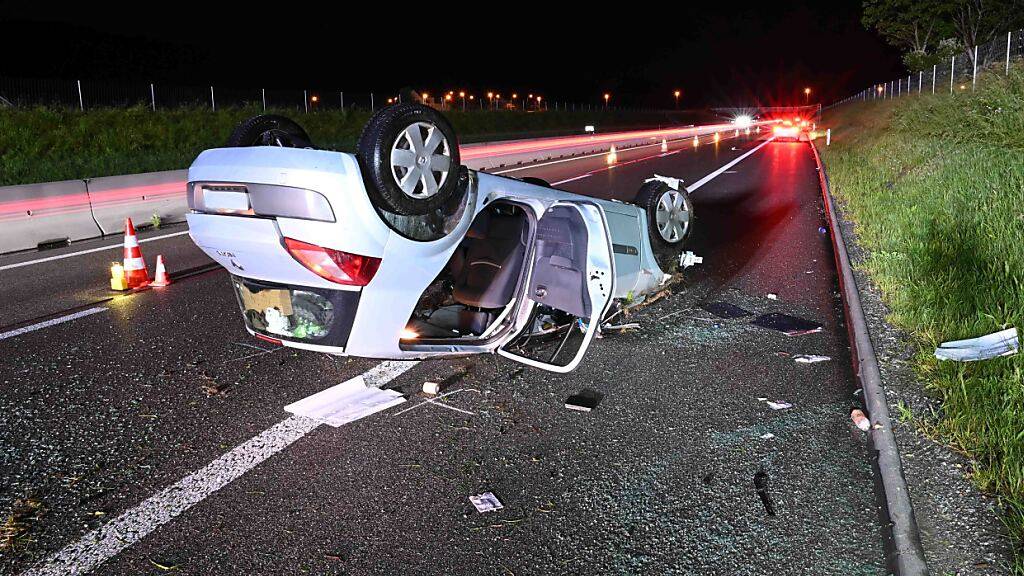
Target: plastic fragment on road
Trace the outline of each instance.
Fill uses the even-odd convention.
[[[773,410],[783,410],[792,408],[793,404],[787,402],[779,401],[775,401],[767,400],[766,402],[769,407]]]
[[[678,191],[684,179],[663,176],[656,174],[652,177],[644,180],[645,183],[657,181],[663,182],[671,188]]]
[[[765,433],[760,436],[760,438],[766,440],[775,438],[775,435],[771,433]]]
[[[1019,349],[1019,339],[1016,327],[1011,328],[976,338],[946,342],[942,343],[934,352],[935,357],[940,360],[948,360],[964,362],[983,360],[1016,354]]]
[[[774,516],[775,514],[774,504],[768,492],[768,482],[769,478],[767,473],[763,470],[759,470],[754,477],[754,483],[755,489],[768,515]]]
[[[504,508],[503,504],[498,499],[492,492],[485,492],[478,495],[469,496],[469,499],[479,513],[493,512]]]
[[[635,322],[630,323],[626,323],[615,325],[608,323],[605,324],[600,328],[604,331],[624,331],[629,330],[640,329],[640,324]]]
[[[861,430],[865,432],[869,431],[871,427],[870,422],[862,410],[858,409],[851,410],[850,416],[853,423]]]
[[[806,354],[797,354],[793,356],[794,362],[801,363],[810,364],[828,361],[831,360],[831,357],[822,355]]]
[[[569,396],[566,400],[564,404],[567,409],[585,412],[589,412],[596,408],[603,398],[602,394],[596,391],[589,389],[582,389],[579,393]]]
[[[288,405],[283,409],[293,414],[313,419],[334,427],[338,427],[405,402],[403,395],[395,390],[385,390],[367,386],[362,376],[358,376],[347,381]]]
[[[769,299],[772,300],[778,300],[778,295],[774,293],[769,293],[765,296]]]
[[[763,328],[779,331],[789,336],[797,336],[820,332],[823,328],[821,324],[793,316],[779,313],[770,313],[759,316],[751,323]]]
[[[733,304],[725,302],[712,302],[701,305],[703,309],[720,318],[727,319],[731,319],[752,316],[753,313]]]
[[[441,384],[437,382],[425,381],[422,386],[422,390],[425,394],[435,395],[439,393],[441,389]]]
[[[680,266],[685,269],[694,265],[703,263],[703,257],[697,256],[691,251],[686,251],[681,255],[680,260]]]

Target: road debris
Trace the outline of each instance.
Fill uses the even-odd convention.
[[[796,336],[814,333],[822,331],[823,325],[804,319],[780,313],[769,313],[758,317],[751,323],[757,326],[782,332],[788,336]]]
[[[427,394],[431,395],[435,395],[439,393],[441,389],[441,384],[437,382],[429,381],[425,381],[422,386],[422,391]]]
[[[40,501],[31,497],[26,498],[19,498],[15,500],[9,516],[0,527],[0,551],[14,550],[24,541],[28,538],[28,533],[31,528],[32,523],[40,519],[45,510]]]
[[[801,363],[810,364],[829,361],[831,357],[823,355],[805,354],[797,354],[793,356],[794,362]]]
[[[775,435],[771,433],[765,433],[760,436],[761,439],[767,440],[775,438]]]
[[[640,324],[635,322],[630,323],[625,323],[617,325],[613,325],[609,323],[604,324],[601,328],[602,331],[607,332],[620,332],[630,330],[636,330],[641,328]]]
[[[733,304],[725,302],[710,302],[701,306],[703,309],[720,318],[727,319],[731,319],[752,316],[753,313]]]
[[[603,395],[596,391],[589,389],[583,389],[578,393],[570,396],[565,402],[565,407],[572,410],[587,412],[592,411],[601,402]]]
[[[940,360],[948,360],[964,362],[983,360],[1004,356],[1009,356],[1017,353],[1019,349],[1019,340],[1016,327],[1011,328],[976,338],[946,342],[942,343],[934,352],[935,357]]]
[[[680,262],[680,266],[685,269],[694,265],[703,263],[703,257],[697,256],[691,251],[686,251],[681,255]]]
[[[769,293],[765,296],[769,299],[772,300],[778,300],[778,295],[774,293]]]
[[[793,404],[787,402],[781,401],[776,401],[766,400],[767,405],[773,410],[783,410],[792,408]]]
[[[404,402],[402,394],[394,390],[385,390],[367,386],[361,375],[294,403],[285,406],[285,410],[293,414],[314,419],[334,427],[338,427]]]
[[[850,414],[851,419],[856,426],[861,430],[865,432],[869,431],[871,427],[870,421],[862,410],[858,409],[853,409]]]
[[[492,492],[485,492],[481,494],[468,497],[478,512],[483,513],[496,511],[505,507],[503,505]]]
[[[768,492],[768,485],[769,475],[763,470],[759,470],[754,476],[754,485],[757,493],[765,509],[769,516],[775,516],[775,511],[774,504]]]

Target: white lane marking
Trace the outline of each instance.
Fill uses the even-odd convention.
[[[100,312],[107,311],[106,307],[95,307],[82,311],[48,320],[20,328],[0,333],[0,340],[6,339],[58,324],[70,321]]]
[[[570,178],[555,182],[551,183],[551,186],[555,186],[566,183],[583,179],[592,176],[588,173],[579,176]]]
[[[0,271],[52,261],[118,248],[123,248],[125,244],[121,244],[111,245],[70,253],[59,255],[28,261],[0,266]],[[148,238],[139,240],[139,244],[188,234],[188,230]]]
[[[687,187],[687,191],[691,193],[718,176],[730,168],[754,153],[775,139],[771,137],[764,142],[736,158],[691,185]]]
[[[154,495],[103,526],[86,534],[78,541],[65,547],[34,568],[22,573],[22,576],[76,576],[88,573],[211,495],[317,428],[321,422],[298,416],[291,416],[241,444],[204,467]],[[368,385],[380,387],[416,365],[419,361],[390,361],[379,364],[362,375]]]

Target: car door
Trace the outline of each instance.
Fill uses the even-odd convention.
[[[527,365],[559,373],[569,372],[578,365],[590,344],[611,302],[615,279],[614,266],[609,232],[603,211],[596,203],[587,201],[560,201],[549,207],[537,222],[537,229],[525,294],[534,309],[523,330],[498,350],[499,354]]]

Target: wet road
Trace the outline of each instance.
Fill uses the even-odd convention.
[[[54,573],[149,574],[274,573],[357,574],[607,574],[884,574],[882,540],[866,439],[848,424],[849,407],[857,402],[828,238],[817,230],[824,223],[816,172],[807,144],[770,143],[692,192],[697,218],[690,248],[706,260],[685,273],[670,295],[630,316],[642,329],[597,340],[579,369],[568,375],[545,373],[492,356],[389,366],[367,378],[410,395],[408,403],[339,428],[306,426],[281,407],[379,366],[379,362],[273,348],[246,335],[224,271],[194,274],[164,289],[113,297],[103,288],[116,248],[10,268],[3,267],[118,243],[109,239],[53,251],[0,257],[3,333],[83,309],[104,308],[86,316],[1,339],[0,513],[18,509],[25,532],[0,551],[0,573],[15,574],[37,565]],[[569,191],[628,200],[652,173],[681,177],[689,185],[762,143],[742,137],[695,148],[685,142],[664,155],[655,147],[619,153],[619,165],[608,169],[603,157],[548,164],[508,173],[539,176]],[[700,307],[715,300],[735,304],[754,313],[783,312],[823,324],[823,332],[793,337],[750,324],[751,317],[721,320]],[[163,252],[172,272],[203,267],[209,261],[182,234],[142,244],[148,260]],[[604,396],[591,414],[565,410],[564,399],[588,387]],[[448,381],[447,406],[425,403],[419,389],[424,380]],[[477,514],[467,496],[492,490],[506,507],[495,513]],[[793,362],[797,353],[828,355],[832,360],[812,365]],[[775,514],[770,516],[754,484],[757,476]],[[762,398],[791,403],[793,408],[773,411]],[[181,231],[173,228],[145,234],[152,238]]]

